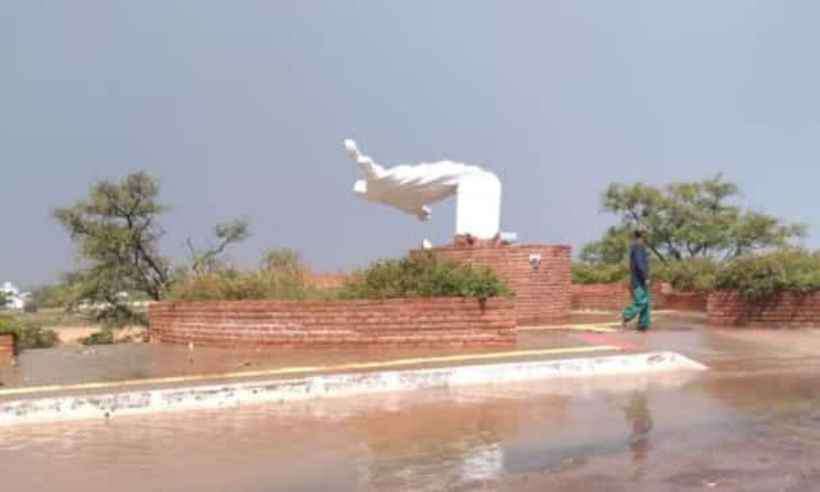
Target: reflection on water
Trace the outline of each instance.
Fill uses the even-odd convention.
[[[644,469],[644,465],[651,447],[651,441],[650,436],[653,426],[652,416],[649,409],[646,393],[640,392],[634,392],[629,402],[629,404],[624,410],[627,423],[631,428],[631,432],[629,438],[629,447],[632,453],[632,459],[635,466],[634,478],[638,479],[642,477]]]
[[[3,490],[75,490],[84,492],[145,490],[250,491],[293,490],[470,490],[495,487],[517,477],[561,475],[590,470],[640,484],[655,479],[672,456],[695,460],[731,436],[760,431],[745,419],[751,398],[730,398],[744,403],[739,409],[727,404],[719,381],[700,378],[693,381],[632,378],[628,380],[603,380],[597,385],[581,385],[576,382],[509,385],[339,400],[316,401],[228,410],[114,419],[109,422],[85,422],[0,429],[0,460],[4,465]],[[796,390],[788,395],[813,408],[801,385],[783,386]],[[730,381],[725,387],[732,394],[744,390]],[[746,392],[755,392],[754,384],[746,384]]]

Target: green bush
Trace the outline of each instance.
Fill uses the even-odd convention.
[[[59,338],[57,334],[54,330],[44,328],[38,323],[27,321],[21,321],[11,317],[5,316],[0,318],[0,334],[13,334],[17,341],[17,346],[19,350],[42,348],[49,348],[54,346],[59,342]]]
[[[719,264],[712,260],[698,258],[672,262],[666,265],[660,264],[653,265],[653,269],[652,278],[667,282],[675,289],[682,292],[706,292],[714,289]]]
[[[713,289],[719,264],[714,261],[706,259],[691,259],[680,261],[676,261],[665,264],[658,261],[652,261],[651,268],[651,280],[667,282],[673,286],[676,290],[684,292],[703,292]],[[630,276],[628,264],[624,263],[615,264],[576,262],[572,264],[572,281],[576,284],[604,284],[624,282],[628,280]]]
[[[274,249],[267,251],[262,260],[260,269],[253,271],[243,271],[227,267],[222,268],[198,275],[184,275],[175,282],[170,290],[168,298],[172,300],[202,301],[215,300],[261,300],[266,299],[297,300],[310,298],[325,297],[330,294],[322,293],[306,285],[305,276],[307,270],[296,251],[288,249]]]
[[[300,279],[267,271],[250,272],[224,271],[190,278],[175,285],[170,292],[169,298],[179,300],[243,300],[266,299],[304,299],[307,295],[305,287]]]
[[[419,254],[403,259],[382,260],[357,273],[341,288],[333,291],[317,289],[306,285],[305,271],[296,254],[285,249],[266,255],[261,270],[248,272],[229,269],[182,279],[175,283],[169,294],[169,299],[190,301],[279,299],[286,300],[321,299],[380,299],[404,297],[443,297],[447,296],[485,298],[511,294],[508,288],[490,269],[439,261],[431,253]]]
[[[106,328],[92,334],[80,340],[82,344],[87,346],[94,345],[106,345],[115,344],[114,330]]]
[[[820,290],[820,254],[798,249],[788,249],[761,255],[747,256],[736,259],[720,268],[716,274],[715,287],[719,289],[730,289],[739,291],[744,297],[754,300],[762,300],[773,296],[782,291],[808,293]]]
[[[575,284],[606,284],[623,282],[627,280],[630,274],[628,266],[622,263],[616,264],[574,262],[571,269],[572,275],[572,282]]]
[[[336,294],[343,299],[381,299],[411,297],[472,297],[480,299],[511,295],[511,291],[489,268],[458,264],[447,261],[440,261],[432,253],[420,253],[406,258],[381,260],[358,272]]]
[[[264,270],[297,279],[303,279],[307,270],[307,268],[302,261],[300,254],[295,250],[287,248],[274,248],[265,252],[262,259],[262,270]]]

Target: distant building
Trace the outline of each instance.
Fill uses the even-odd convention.
[[[0,308],[3,308],[15,310],[23,310],[26,304],[26,301],[31,294],[22,292],[10,282],[5,282],[0,288],[0,292],[3,293],[6,300],[5,306],[0,306]]]

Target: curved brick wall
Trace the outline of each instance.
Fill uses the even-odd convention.
[[[509,286],[515,293],[515,306],[518,324],[524,325],[563,323],[568,321],[571,307],[571,247],[563,245],[480,245],[476,246],[462,245],[434,248],[433,252],[454,261],[488,266],[494,270]],[[541,263],[538,270],[533,270],[529,262],[530,254],[541,254]]]
[[[162,302],[149,306],[150,338],[155,342],[223,346],[352,346],[375,345],[426,346],[459,346],[510,345],[515,343],[515,306],[511,299],[489,299],[483,306],[475,299],[441,298],[437,299],[398,299],[379,301],[232,301],[210,302]]]
[[[715,326],[742,326],[772,328],[777,327],[785,327],[820,326],[820,292],[803,295],[786,292],[780,294],[772,299],[760,302],[749,302],[735,291],[717,291],[709,295],[707,312],[709,324]]]

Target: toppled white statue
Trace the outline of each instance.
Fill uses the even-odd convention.
[[[351,158],[356,161],[365,178],[355,182],[354,191],[365,200],[389,205],[427,221],[431,214],[430,205],[455,195],[457,200],[456,234],[473,236],[480,239],[492,239],[500,232],[501,183],[496,175],[479,167],[451,161],[443,161],[410,165],[400,165],[387,169],[361,153],[353,140],[348,139],[343,143]]]

